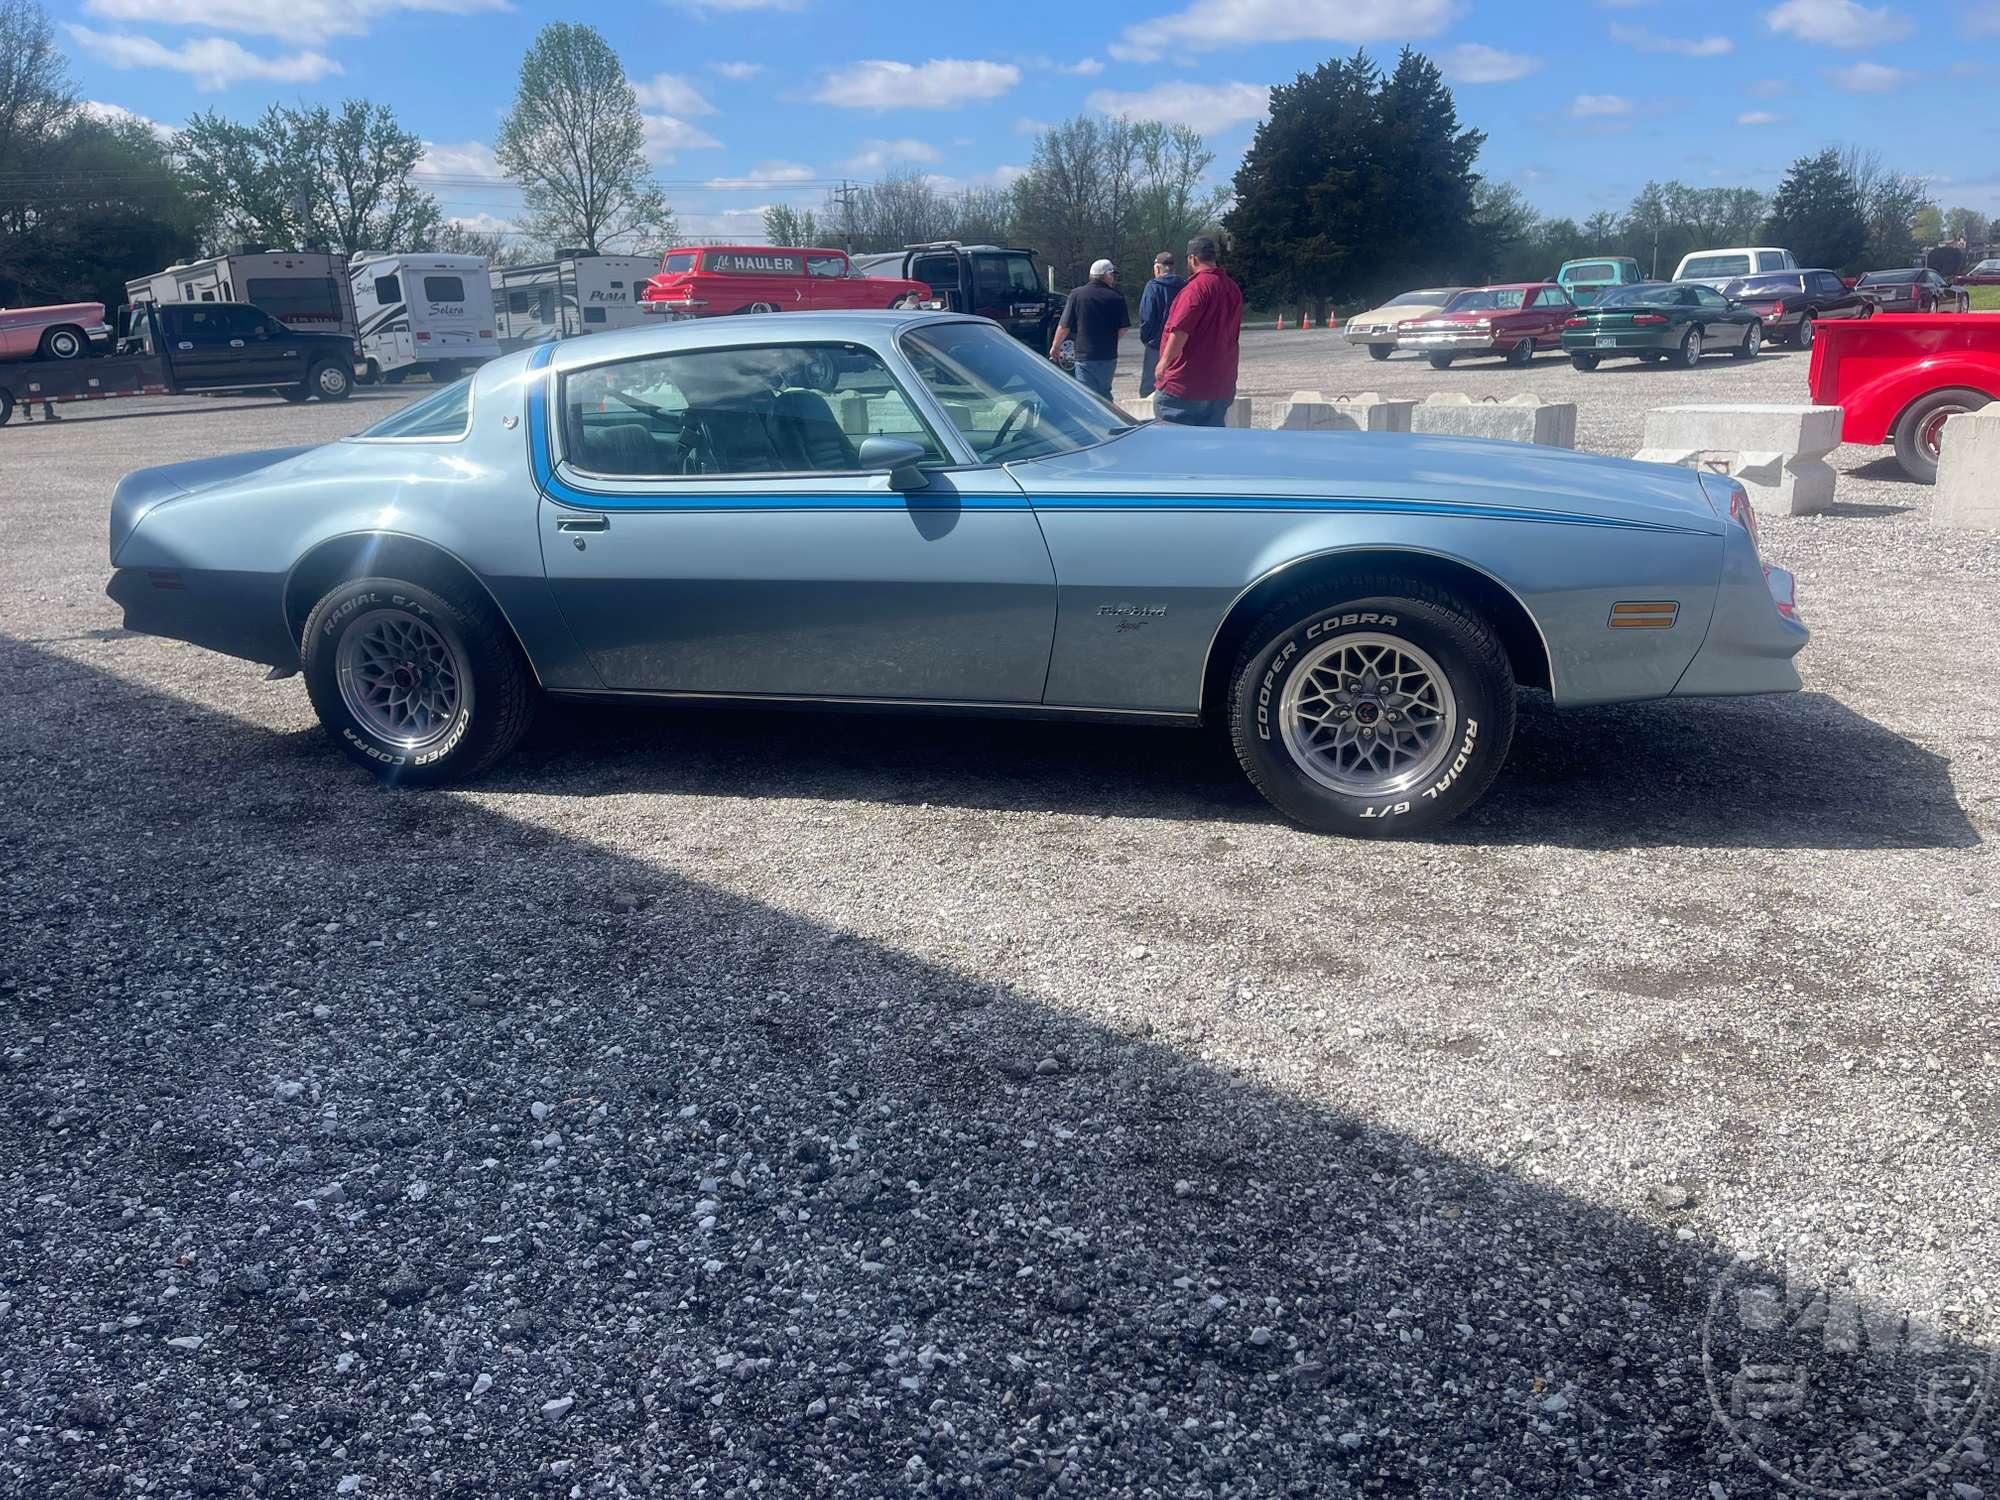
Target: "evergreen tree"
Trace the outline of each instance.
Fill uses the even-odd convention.
[[[1775,196],[1767,231],[1772,243],[1791,249],[1801,265],[1844,270],[1855,268],[1866,254],[1870,231],[1861,196],[1836,147],[1797,160],[1788,171]]]

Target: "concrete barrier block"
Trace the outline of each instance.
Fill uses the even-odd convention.
[[[1934,515],[1937,524],[1955,528],[2000,530],[2000,401],[1973,412],[1950,416],[1942,430]]]
[[[1577,406],[1570,402],[1546,402],[1530,392],[1501,401],[1481,401],[1461,393],[1435,393],[1412,409],[1410,432],[1514,441],[1573,449],[1576,445]]]
[[[1647,413],[1644,446],[1635,457],[1643,461],[1673,463],[1723,474],[1742,483],[1754,506],[1776,514],[1795,515],[1824,511],[1833,503],[1837,476],[1825,458],[1840,441],[1841,409],[1832,406],[1698,404],[1655,409]]]
[[[1225,415],[1224,427],[1248,428],[1254,425],[1254,411],[1252,398],[1240,397],[1234,399]],[[1147,397],[1119,403],[1122,409],[1138,420],[1152,420],[1156,415],[1153,398]]]
[[[1276,426],[1282,429],[1375,432],[1408,432],[1415,403],[1409,400],[1386,399],[1374,391],[1336,395],[1329,400],[1317,391],[1298,391],[1278,410]]]

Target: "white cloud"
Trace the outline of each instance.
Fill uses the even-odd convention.
[[[860,150],[844,164],[847,170],[857,172],[880,172],[899,164],[927,163],[939,160],[941,155],[936,147],[925,141],[913,138],[902,138],[893,140],[871,139],[863,141]]]
[[[319,53],[310,51],[269,57],[252,53],[234,41],[215,37],[192,40],[171,48],[151,38],[121,33],[106,33],[66,22],[69,36],[97,61],[118,69],[161,68],[190,75],[199,91],[209,92],[250,80],[285,83],[310,83],[343,71],[339,64]]]
[[[718,61],[707,64],[709,70],[724,78],[734,81],[744,81],[757,76],[765,71],[764,65],[747,61]]]
[[[483,211],[472,215],[450,216],[447,221],[467,230],[487,234],[509,234],[516,228],[513,220]]]
[[[951,108],[972,100],[995,98],[1013,89],[1021,73],[1016,65],[973,60],[935,59],[916,65],[890,60],[867,60],[827,72],[814,100],[841,107],[882,110],[901,108]]]
[[[704,115],[716,113],[715,107],[692,82],[683,76],[669,73],[659,73],[649,80],[631,80],[635,95],[641,107],[655,109],[675,115]]]
[[[1441,55],[1440,67],[1450,81],[1461,84],[1481,84],[1515,81],[1536,71],[1543,65],[1540,58],[1525,54],[1510,52],[1480,43],[1464,43]]]
[[[1762,79],[1751,84],[1750,92],[1758,98],[1774,98],[1786,96],[1791,90],[1790,82],[1782,79]]]
[[[1878,93],[1893,90],[1911,79],[1914,75],[1910,71],[1862,60],[1846,68],[1829,70],[1828,75],[1842,90],[1858,93]]]
[[[1629,115],[1633,109],[1632,101],[1621,96],[1610,94],[1579,94],[1573,99],[1568,114],[1577,119],[1599,119],[1619,117]]]
[[[802,164],[782,161],[767,161],[752,168],[748,173],[738,177],[720,177],[709,180],[705,185],[709,189],[730,190],[768,186],[775,186],[812,180],[814,176],[812,169]]]
[[[1073,63],[1062,62],[1045,54],[1016,57],[1020,66],[1029,72],[1080,77],[1096,76],[1104,71],[1104,63],[1097,58],[1087,56]]]
[[[1013,124],[1013,129],[1017,134],[1038,135],[1050,128],[1050,122],[1027,116],[1017,117]]]
[[[1072,76],[1095,76],[1105,71],[1103,62],[1093,57],[1086,57],[1075,64],[1057,65],[1056,72]]]
[[[111,125],[131,122],[143,125],[158,139],[164,142],[171,140],[176,133],[175,127],[168,126],[120,105],[103,101],[87,100],[80,103],[80,110],[89,118]]]
[[[1786,117],[1780,114],[1768,111],[1758,110],[1741,113],[1736,118],[1736,122],[1739,126],[1754,127],[1770,126],[1783,123]]]
[[[1160,120],[1169,124],[1184,124],[1205,132],[1218,131],[1241,122],[1262,118],[1269,108],[1269,86],[1237,82],[1210,84],[1170,80],[1139,92],[1096,91],[1087,96],[1086,107],[1095,112],[1130,119]]]
[[[1871,9],[1851,0],[1787,0],[1765,13],[1766,26],[1775,34],[1788,35],[1802,41],[1852,49],[1898,40],[1908,35],[1913,27],[1907,18],[1885,6]]]
[[[1129,61],[1154,61],[1172,53],[1260,43],[1309,42],[1371,43],[1431,36],[1444,28],[1459,12],[1458,0],[1205,0],[1187,10],[1126,26],[1120,41],[1106,49],[1116,58]]]
[[[1679,38],[1660,35],[1646,28],[1614,23],[1609,30],[1612,39],[1643,52],[1675,54],[1692,58],[1706,58],[1726,55],[1734,51],[1734,42],[1726,36],[1712,35],[1696,38]]]
[[[675,116],[661,113],[643,113],[641,117],[645,135],[645,150],[650,159],[659,163],[673,162],[680,151],[721,148],[722,143],[697,126]]]
[[[191,27],[277,37],[300,42],[320,43],[336,36],[364,36],[382,16],[399,10],[459,14],[513,10],[510,0],[294,0],[279,6],[260,0],[85,0],[83,8],[89,14],[109,19]]]
[[[481,142],[468,140],[460,143],[425,142],[423,155],[416,166],[414,175],[505,180],[506,176],[491,147]]]

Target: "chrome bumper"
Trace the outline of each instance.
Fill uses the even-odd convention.
[[[1399,335],[1396,340],[1398,348],[1459,351],[1470,350],[1489,350],[1496,347],[1494,334],[1490,331],[1481,332],[1419,331]]]

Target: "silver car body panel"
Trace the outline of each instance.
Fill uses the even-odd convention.
[[[1218,632],[1254,590],[1345,554],[1407,555],[1473,572],[1519,601],[1546,647],[1556,701],[1581,705],[1672,694],[1790,691],[1805,630],[1776,611],[1749,538],[1690,471],[1521,445],[1426,437],[1137,427],[1080,453],[981,469],[897,346],[902,330],[951,315],[844,313],[681,322],[538,348],[492,362],[477,374],[468,431],[457,441],[355,441],[142,470],[120,483],[112,507],[113,588],[132,625],[282,666],[297,664],[300,600],[290,581],[324,547],[431,546],[459,561],[506,615],[544,688],[578,693],[798,699],[1184,716],[1203,710],[1203,678]],[[956,462],[911,495],[876,474],[604,479],[566,466],[551,396],[566,372],[672,348],[819,340],[865,345],[880,356]],[[1609,629],[1612,605],[1651,598],[1677,601],[1671,629]]]

